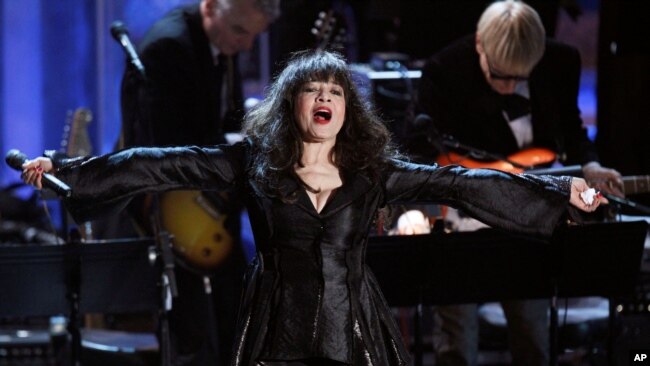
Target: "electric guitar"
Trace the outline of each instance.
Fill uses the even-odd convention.
[[[80,107],[73,112],[69,111],[64,126],[63,135],[59,151],[70,157],[88,156],[92,154],[92,147],[87,128],[93,117],[91,111],[86,108]],[[93,232],[91,222],[79,223],[79,230],[81,237],[85,240],[93,240]]]
[[[451,151],[438,157],[437,162],[440,165],[447,165],[454,164],[463,166],[467,168],[490,168],[512,173],[521,173],[526,170],[511,163],[512,162],[531,169],[540,166],[548,165],[552,163],[556,160],[556,154],[551,150],[543,148],[529,148],[517,152],[507,157],[507,160],[487,161],[474,160],[468,156],[459,154]]]
[[[347,41],[346,29],[341,19],[335,10],[331,9],[327,11],[321,11],[315,21],[311,31],[315,38],[316,44],[315,48],[319,50],[334,49],[341,50],[345,48],[345,44]]]
[[[172,247],[183,262],[193,269],[204,270],[212,270],[216,268],[228,257],[233,247],[233,239],[230,233],[225,228],[224,223],[227,217],[223,209],[228,200],[223,194],[215,192],[187,191],[171,191],[160,195],[159,202],[161,221],[162,226],[173,235],[172,242]]]
[[[86,108],[80,107],[73,112],[69,111],[64,127],[62,140],[60,147],[60,151],[70,157],[89,156],[92,152],[92,146],[87,129],[88,124],[93,120],[92,112]]]
[[[529,148],[517,152],[508,156],[506,161],[502,160],[492,161],[481,161],[473,159],[468,156],[452,152],[440,155],[437,160],[438,165],[456,164],[469,168],[490,168],[512,173],[517,173],[550,174],[556,171],[561,171],[565,168],[536,169],[537,167],[549,165],[555,161],[557,155],[552,151],[545,148]],[[622,177],[623,183],[623,193],[626,195],[638,194],[650,192],[650,175],[640,175],[638,176],[628,176]],[[521,168],[514,165],[511,162],[527,167],[528,169]]]
[[[650,192],[650,175],[641,175],[637,176],[628,176],[622,177],[623,183],[623,193],[626,195],[631,195],[645,193]]]

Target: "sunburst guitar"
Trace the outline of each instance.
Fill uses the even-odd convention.
[[[171,191],[161,195],[159,201],[162,226],[173,235],[172,246],[176,253],[190,268],[201,270],[214,270],[228,257],[233,247],[233,239],[231,235],[226,229],[224,224],[227,216],[218,208],[225,199],[219,193],[195,191]]]

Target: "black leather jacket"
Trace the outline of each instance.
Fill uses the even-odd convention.
[[[257,256],[247,275],[232,365],[256,365],[259,360],[289,360],[319,357],[356,365],[406,365],[409,357],[377,282],[365,262],[368,233],[378,208],[388,203],[403,201],[441,202],[460,208],[484,222],[513,232],[550,235],[567,205],[571,178],[516,175],[490,170],[469,170],[455,166],[442,167],[418,165],[396,160],[389,163],[376,182],[362,174],[344,173],[342,186],[319,214],[300,185],[289,177],[284,183],[285,189],[299,191],[296,203],[285,203],[259,192],[248,175],[251,146],[245,142],[232,146],[161,148],[135,148],[96,158],[56,161],[57,175],[73,187],[73,195],[65,203],[75,218],[85,220],[120,208],[135,194],[154,191],[159,192],[174,189],[220,189],[236,187],[241,191],[250,216],[257,246]]]

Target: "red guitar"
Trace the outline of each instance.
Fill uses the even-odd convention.
[[[467,168],[490,168],[512,173],[521,173],[525,170],[515,166],[509,162],[514,162],[521,165],[533,168],[550,164],[554,162],[556,158],[556,154],[549,149],[541,148],[529,148],[518,152],[508,156],[507,161],[501,160],[488,162],[475,160],[467,156],[461,155],[454,152],[450,152],[440,155],[436,162],[440,165],[446,165],[455,164],[463,166]]]
[[[549,149],[541,148],[530,148],[522,150],[507,157],[508,161],[499,160],[497,161],[479,161],[466,156],[451,152],[441,155],[437,160],[437,164],[444,165],[456,164],[469,168],[490,168],[512,173],[521,173],[527,170],[515,166],[509,162],[514,162],[523,166],[534,168],[540,166],[547,166],[554,162],[556,158],[556,154]],[[650,175],[640,175],[622,177],[623,183],[623,194],[630,195],[650,192]],[[534,174],[550,173],[554,168],[542,170],[535,170]]]

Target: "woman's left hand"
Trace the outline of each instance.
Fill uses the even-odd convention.
[[[595,211],[597,207],[601,204],[608,204],[609,202],[600,192],[595,195],[591,204],[589,204],[582,199],[581,193],[591,189],[584,179],[574,177],[572,180],[570,203],[574,206],[586,212],[591,212]]]

